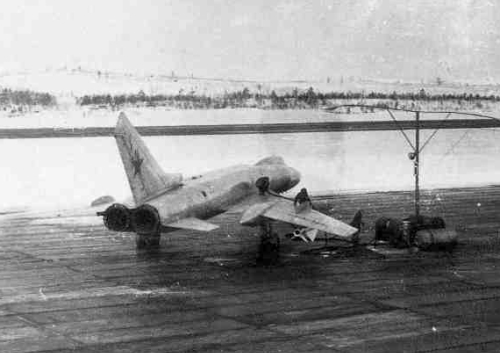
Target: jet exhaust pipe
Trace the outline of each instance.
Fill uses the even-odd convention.
[[[103,216],[104,223],[107,228],[113,231],[131,231],[131,213],[129,209],[124,205],[115,203],[108,207],[105,211],[96,213],[99,216]]]
[[[134,231],[140,234],[150,234],[157,233],[159,229],[161,224],[160,217],[156,208],[150,205],[145,204],[133,210],[131,214],[131,224]]]
[[[133,231],[142,234],[150,234],[157,233],[161,224],[160,217],[155,207],[146,204],[134,209],[130,209],[122,204],[113,204],[104,211],[96,213],[99,216],[103,216],[103,220],[106,227],[111,230],[120,232]]]

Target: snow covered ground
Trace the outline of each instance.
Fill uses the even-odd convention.
[[[123,73],[108,73],[104,72],[71,70],[37,72],[9,73],[0,74],[0,87],[4,87],[16,89],[28,89],[47,92],[64,97],[81,96],[87,94],[124,94],[137,93],[141,90],[147,94],[178,94],[181,90],[186,93],[192,91],[196,94],[214,95],[241,90],[246,87],[252,92],[270,93],[274,89],[277,93],[290,92],[295,88],[303,90],[313,87],[316,92],[382,92],[386,93],[399,92],[418,92],[423,88],[428,94],[457,93],[471,93],[483,95],[500,94],[500,85],[492,83],[445,82],[439,85],[434,82],[404,82],[396,80],[374,80],[350,77],[340,78],[332,78],[328,81],[252,81],[210,78],[180,77],[156,74],[152,75],[138,75]]]
[[[114,126],[118,112],[107,109],[98,109],[89,106],[79,107],[75,99],[86,94],[135,94],[142,90],[147,94],[175,94],[192,92],[211,96],[241,90],[246,87],[252,92],[269,93],[272,89],[279,93],[290,92],[295,88],[303,90],[313,87],[316,92],[386,92],[418,92],[423,88],[428,94],[451,93],[470,93],[484,95],[500,95],[500,86],[492,84],[445,83],[441,85],[426,83],[408,83],[393,81],[377,81],[354,79],[331,80],[330,82],[299,81],[295,82],[264,82],[172,77],[159,75],[139,75],[71,70],[62,70],[34,73],[0,73],[0,88],[25,89],[50,93],[56,95],[59,107],[51,109],[41,109],[35,108],[30,112],[14,115],[8,111],[0,111],[0,128]],[[253,109],[187,110],[175,110],[164,107],[143,107],[125,106],[120,108],[126,112],[135,125],[179,125],[202,124],[301,122],[307,122],[341,120],[386,120],[391,118],[385,111],[367,114],[336,114],[326,113],[319,110],[289,110],[277,111]],[[500,104],[491,104],[482,102],[482,106],[444,106],[450,110],[463,110],[500,116]],[[398,119],[414,119],[411,114],[397,113]],[[425,115],[424,119],[441,119],[444,115]],[[429,104],[420,109],[437,109]],[[362,102],[344,101],[339,103],[364,103]],[[368,105],[374,101],[366,101]]]

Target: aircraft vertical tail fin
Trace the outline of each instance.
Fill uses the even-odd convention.
[[[136,205],[139,205],[149,198],[176,187],[182,185],[182,178],[181,174],[169,174],[164,172],[153,157],[143,141],[140,135],[127,118],[125,114],[121,111],[115,130],[115,137],[119,151]]]

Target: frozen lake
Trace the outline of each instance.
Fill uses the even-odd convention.
[[[263,157],[274,154],[283,156],[288,164],[302,172],[302,185],[312,191],[326,191],[340,192],[366,190],[401,190],[413,188],[413,165],[406,155],[410,150],[399,131],[379,131],[375,132],[341,132],[286,134],[203,136],[146,137],[145,141],[154,155],[167,172],[180,172],[187,176],[235,164],[253,164]],[[103,195],[111,195],[120,201],[130,196],[129,188],[114,139],[109,137],[97,138],[79,138],[0,140],[2,171],[0,175],[0,210],[30,206],[38,208],[72,207],[89,205],[92,200]],[[421,159],[421,188],[459,186],[473,186],[500,183],[500,131],[496,129],[472,130],[441,130],[423,151]],[[428,130],[422,132],[422,142],[433,132]]]

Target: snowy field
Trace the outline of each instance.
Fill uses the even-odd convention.
[[[500,85],[489,82],[445,82],[439,85],[434,82],[404,82],[397,80],[375,80],[352,77],[331,77],[321,81],[258,81],[187,77],[179,77],[164,75],[136,75],[124,73],[114,73],[82,71],[66,69],[68,70],[18,73],[0,73],[0,87],[6,87],[14,89],[27,89],[47,92],[68,98],[88,94],[124,94],[137,93],[141,90],[147,94],[178,94],[181,90],[186,93],[191,91],[199,95],[216,95],[228,92],[240,91],[246,87],[252,92],[259,92],[267,94],[274,90],[278,93],[291,92],[295,87],[299,90],[306,90],[311,87],[317,92],[381,92],[385,93],[400,92],[418,92],[423,88],[429,94],[458,93],[471,93],[483,95],[500,95]]]
[[[0,128],[71,127],[79,127],[92,126],[97,127],[114,126],[119,111],[114,111],[87,106],[81,107],[77,105],[76,99],[86,94],[137,94],[140,90],[150,95],[159,94],[171,95],[192,93],[199,95],[215,96],[227,92],[242,91],[246,86],[251,92],[267,94],[274,89],[279,95],[297,89],[302,92],[312,87],[315,92],[379,92],[384,93],[401,92],[419,92],[422,88],[429,94],[441,94],[445,93],[458,94],[500,95],[500,86],[495,84],[445,83],[438,85],[434,83],[362,80],[353,78],[333,78],[328,82],[311,81],[265,82],[173,77],[163,75],[134,75],[122,73],[102,73],[73,70],[61,70],[48,72],[28,73],[0,73],[0,88],[25,89],[53,94],[57,97],[58,106],[50,109],[33,108],[30,112],[12,114],[10,110],[0,111]],[[143,107],[126,106],[119,108],[126,112],[133,123],[139,125],[182,125],[205,124],[256,123],[307,122],[345,120],[353,121],[366,120],[370,121],[391,119],[386,112],[367,113],[339,114],[326,113],[319,110],[269,110],[247,109],[195,110],[176,110],[164,107]],[[445,102],[444,106],[437,106],[432,102],[416,108],[427,110],[461,110],[492,115],[500,117],[500,104],[482,102],[478,108],[473,104],[466,106],[453,105],[456,102]],[[376,104],[374,100],[348,100],[335,102],[335,104],[350,104],[355,103]],[[403,113],[396,113],[397,119],[413,119],[414,115]],[[444,115],[424,115],[423,119],[442,119]],[[454,119],[461,116],[452,115]]]

